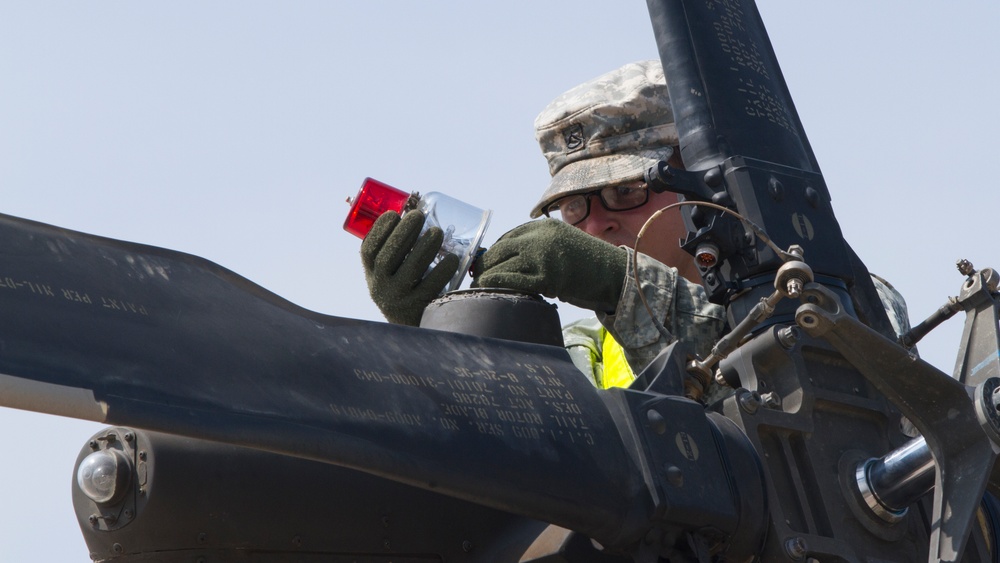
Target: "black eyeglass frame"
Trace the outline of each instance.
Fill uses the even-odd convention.
[[[621,185],[607,186],[587,192],[567,195],[557,199],[541,210],[546,217],[551,218],[550,211],[554,210],[558,204],[570,198],[579,197],[583,197],[586,205],[586,211],[580,219],[570,224],[574,226],[584,221],[589,217],[591,210],[591,197],[597,196],[601,205],[605,210],[613,212],[629,211],[643,206],[647,204],[649,200],[649,189],[646,182],[634,187],[641,190],[645,195],[641,203],[623,208],[614,208],[610,207],[605,198],[604,191],[633,186]]]

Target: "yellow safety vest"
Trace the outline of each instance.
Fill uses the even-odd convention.
[[[605,389],[612,387],[628,387],[634,380],[635,376],[625,357],[623,347],[602,327],[601,332],[601,344],[603,371],[599,386]]]

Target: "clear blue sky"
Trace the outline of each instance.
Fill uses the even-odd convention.
[[[381,319],[367,295],[357,255],[359,241],[341,230],[348,197],[368,175],[407,190],[440,191],[495,212],[487,243],[521,222],[547,182],[547,168],[533,140],[532,119],[547,102],[567,88],[630,61],[657,57],[644,1],[524,0],[500,3],[371,1],[85,2],[0,0],[0,212],[101,235],[171,248],[206,257],[309,309],[352,318]],[[907,297],[914,322],[924,318],[960,289],[954,260],[967,257],[979,266],[1000,266],[994,240],[998,190],[992,172],[1000,113],[997,109],[1000,3],[984,1],[867,1],[815,2],[760,0],[760,8],[800,116],[828,183],[844,233],[871,270],[889,279]],[[0,432],[8,445],[0,469],[0,561],[89,561],[70,503],[71,468],[77,452],[99,425],[0,408]],[[923,357],[950,373],[963,321],[955,319],[920,345]],[[580,313],[562,306],[566,319]]]

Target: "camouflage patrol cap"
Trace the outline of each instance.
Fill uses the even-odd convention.
[[[561,197],[641,178],[646,169],[660,160],[668,159],[679,142],[661,65],[658,59],[631,63],[573,88],[550,103],[535,120],[536,138],[548,163],[553,180],[531,212],[532,219],[538,217],[546,206]]]

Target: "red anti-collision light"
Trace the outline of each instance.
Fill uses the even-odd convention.
[[[352,205],[344,224],[344,230],[362,239],[369,233],[375,220],[383,213],[390,210],[401,213],[410,194],[378,181],[371,178],[366,178],[356,196],[348,200]]]

